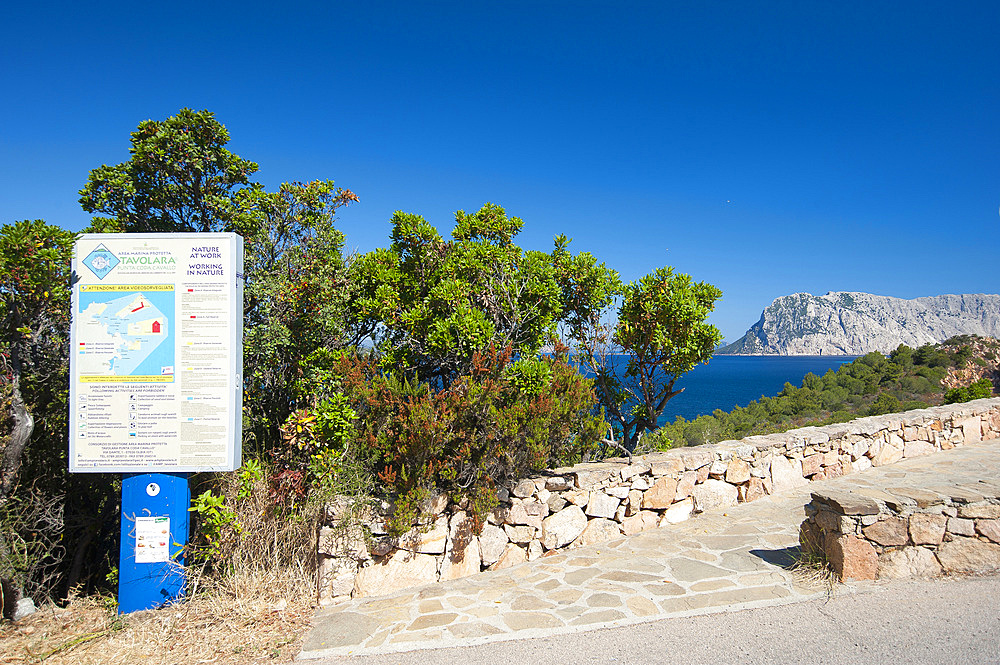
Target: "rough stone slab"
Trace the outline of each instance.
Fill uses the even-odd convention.
[[[877,515],[880,510],[878,503],[873,499],[859,493],[825,489],[812,492],[811,496],[814,501],[830,506],[841,513],[847,515]]]
[[[496,562],[500,557],[506,547],[509,540],[504,530],[496,526],[489,524],[485,524],[479,536],[480,555],[483,565],[489,566]]]
[[[622,530],[625,535],[628,536],[657,527],[659,519],[656,513],[648,510],[641,510],[638,514],[625,519],[622,524]]]
[[[565,546],[575,540],[583,531],[587,525],[588,520],[582,509],[576,506],[571,506],[559,512],[546,518],[542,524],[541,543],[543,547],[550,550]]]
[[[536,489],[535,483],[530,479],[521,479],[515,486],[512,491],[513,496],[520,498],[526,498],[530,497],[535,493]]]
[[[720,480],[710,479],[695,487],[692,494],[694,501],[694,510],[697,512],[734,506],[738,503],[738,492],[735,486]]]
[[[938,505],[945,502],[945,498],[938,494],[927,490],[904,487],[895,487],[887,489],[887,492],[913,500],[919,508],[926,508],[934,505]]]
[[[983,502],[981,503],[962,505],[958,506],[958,516],[964,518],[987,519],[996,519],[1000,518],[1000,504]]]
[[[872,525],[864,528],[862,530],[865,537],[883,546],[899,546],[906,545],[908,541],[907,519],[898,517],[891,517],[888,519],[879,521]]]
[[[467,541],[463,549],[452,549],[446,553],[442,564],[439,579],[443,581],[465,577],[481,572],[481,559],[479,539],[474,536],[471,540]]]
[[[571,543],[571,547],[583,547],[612,540],[621,537],[622,533],[619,524],[609,519],[601,518],[589,520],[580,535]]]
[[[749,481],[750,477],[750,465],[745,461],[739,457],[734,456],[730,461],[726,469],[725,478],[726,482],[736,485]]]
[[[926,578],[939,576],[942,572],[942,567],[932,551],[923,547],[905,547],[897,550],[888,550],[879,556],[877,575],[879,579],[900,579],[916,577]]]
[[[426,554],[413,553],[406,550],[397,550],[394,554],[382,561],[360,569],[355,579],[353,595],[359,597],[384,595],[395,591],[424,585],[437,581],[438,557]]]
[[[581,465],[572,468],[572,474],[575,479],[575,483],[576,487],[582,490],[590,490],[605,481],[618,474],[621,465],[612,463],[598,463],[594,464]]]
[[[664,512],[661,519],[661,525],[674,524],[687,520],[691,517],[694,509],[694,499],[690,496],[673,504],[668,508]]]
[[[668,508],[674,501],[678,485],[678,481],[672,477],[663,477],[658,480],[643,494],[641,507],[647,509],[654,509],[658,510]]]
[[[967,519],[955,517],[949,517],[947,524],[947,532],[955,535],[967,537],[973,537],[976,535],[975,530],[975,521],[972,519]]]
[[[825,549],[832,568],[844,580],[851,579],[860,581],[875,580],[877,575],[878,561],[878,555],[871,544],[853,535],[841,535],[839,536],[828,536]]]
[[[942,543],[937,552],[937,557],[945,571],[950,574],[978,574],[992,572],[1000,569],[1000,545],[985,542],[971,538],[957,538],[949,542]]]
[[[400,536],[397,543],[399,549],[422,554],[443,554],[445,551],[448,533],[448,518],[442,515],[435,522],[433,527],[429,531],[424,531],[420,528],[414,528]]]
[[[801,462],[797,460],[791,460],[783,455],[775,455],[771,461],[771,478],[773,489],[773,493],[779,493],[805,485],[808,481],[802,476]]]
[[[978,533],[992,542],[1000,544],[1000,519],[987,520],[982,519],[975,522],[975,528]]]
[[[915,513],[909,517],[909,535],[913,543],[917,545],[939,545],[943,539],[948,518],[944,515],[938,514]]]
[[[590,493],[585,512],[588,517],[613,518],[620,502],[619,500],[600,491],[591,491]]]

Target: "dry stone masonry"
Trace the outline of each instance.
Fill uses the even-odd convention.
[[[382,595],[398,590],[504,568],[568,548],[580,547],[675,524],[704,511],[718,510],[821,480],[855,473],[968,443],[1000,436],[1000,399],[985,400],[861,419],[842,424],[753,437],[706,446],[675,449],[628,460],[611,460],[549,470],[537,477],[524,479],[499,492],[499,504],[478,531],[462,506],[450,504],[445,494],[431,498],[423,507],[422,523],[398,538],[388,536],[385,519],[392,506],[386,502],[358,520],[344,519],[351,511],[348,497],[327,506],[327,523],[319,534],[318,596],[323,605],[354,597]],[[942,503],[940,512],[915,510],[894,516],[907,524],[890,521],[888,504],[875,502],[878,510],[835,523],[824,516],[825,533],[836,533],[842,548],[864,549],[863,529],[887,522],[873,530],[906,532],[913,543],[922,543],[938,530],[943,515],[941,544],[963,531],[974,534],[977,542],[1000,530],[990,517],[962,517],[959,505]],[[891,555],[897,557],[927,557],[919,553]],[[883,565],[866,554],[869,567]],[[831,511],[817,509],[814,518]],[[912,528],[921,540],[912,540]]]
[[[813,501],[807,507],[808,519],[801,525],[800,542],[805,550],[824,556],[842,580],[864,580],[933,577],[944,574],[976,574],[1000,570],[1000,482],[986,479],[953,487],[913,488],[895,488],[886,491],[850,492],[821,490],[812,494]]]

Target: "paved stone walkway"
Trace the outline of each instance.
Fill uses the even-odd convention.
[[[339,655],[385,653],[476,644],[496,640],[518,639],[640,623],[670,617],[795,602],[826,594],[826,587],[788,569],[797,551],[798,533],[811,492],[819,486],[861,492],[921,490],[1000,482],[1000,439],[908,460],[861,473],[821,482],[714,513],[705,513],[679,524],[543,558],[511,568],[409,590],[387,596],[354,600],[318,611],[315,625],[304,642],[301,659]]]

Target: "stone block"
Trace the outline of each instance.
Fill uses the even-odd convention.
[[[585,512],[587,516],[594,517],[613,518],[619,505],[619,500],[600,491],[590,491]]]
[[[514,526],[509,524],[504,524],[504,531],[510,542],[521,544],[526,544],[532,540],[535,536],[536,530],[533,526],[523,525]]]
[[[422,554],[444,554],[448,533],[448,518],[442,514],[437,519],[432,527],[428,530],[422,527],[416,527],[400,536],[396,544],[399,549]]]
[[[961,428],[963,438],[966,443],[982,442],[982,420],[978,415],[964,420],[955,429]]]
[[[727,466],[725,477],[726,482],[736,485],[746,482],[750,479],[750,465],[745,461],[738,457],[732,457]]]
[[[947,522],[946,531],[956,536],[971,537],[975,537],[975,521],[971,519],[966,519],[955,517],[950,517]]]
[[[943,539],[948,518],[944,515],[939,514],[915,513],[909,517],[909,535],[913,543],[917,545],[939,545]]]
[[[513,543],[509,543],[497,561],[489,567],[489,570],[497,570],[511,567],[527,561],[527,554],[526,549],[519,546]]]
[[[526,499],[530,496],[535,493],[535,482],[527,478],[523,478],[516,484],[511,492],[513,495],[520,499]]]
[[[864,536],[870,540],[883,546],[899,546],[906,545],[908,541],[908,525],[906,519],[898,517],[891,517],[888,519],[879,521],[872,525],[862,529]]]
[[[696,470],[711,464],[714,460],[714,456],[712,452],[705,450],[695,450],[686,450],[681,453],[681,458],[685,466],[685,470]]]
[[[958,516],[963,518],[986,519],[996,519],[1000,518],[1000,504],[984,502],[976,502],[978,503],[958,506]]]
[[[888,444],[884,444],[879,449],[877,453],[872,458],[872,465],[877,467],[898,462],[903,458],[903,449],[902,444],[898,447]]]
[[[906,443],[904,446],[904,458],[908,458],[926,455],[936,452],[936,448],[930,443],[926,441],[915,440]]]
[[[737,505],[738,495],[736,487],[724,481],[710,479],[694,488],[692,495],[694,500],[694,510],[698,512]]]
[[[708,479],[710,474],[711,464],[709,464],[696,469],[696,484],[704,483]]]
[[[814,454],[806,456],[802,460],[802,474],[804,477],[808,477],[820,472],[822,468],[824,457],[822,454]]]
[[[389,594],[399,590],[436,582],[439,557],[427,554],[420,554],[401,549],[381,561],[360,569],[355,577],[353,593],[354,598]]]
[[[550,550],[559,548],[569,544],[579,537],[587,525],[588,521],[582,509],[576,506],[571,506],[545,519],[542,524],[541,543],[544,548]]]
[[[678,455],[665,459],[649,459],[651,474],[655,477],[679,474],[685,472],[685,465],[683,459]]]
[[[650,471],[650,465],[642,461],[634,461],[633,463],[620,469],[619,474],[623,481],[627,481],[633,477]]]
[[[664,509],[668,507],[673,503],[677,491],[678,481],[672,477],[667,476],[659,479],[643,494],[641,507],[645,509]]]
[[[660,521],[660,525],[678,523],[686,520],[690,518],[693,512],[694,506],[694,501],[692,497],[688,497],[673,504],[665,510]]]
[[[619,524],[609,519],[601,518],[589,520],[581,533],[570,545],[570,547],[583,547],[615,539],[622,535]]]
[[[877,573],[878,579],[901,579],[917,577],[926,578],[939,576],[942,571],[942,567],[932,551],[923,547],[905,547],[900,549],[886,551],[879,555]]]
[[[780,493],[803,485],[808,482],[802,475],[801,461],[797,460],[791,460],[783,455],[775,455],[771,461],[771,480],[774,493]]]
[[[500,557],[507,545],[509,541],[505,531],[498,527],[489,524],[485,524],[479,536],[478,540],[480,548],[480,557],[483,565],[489,566],[496,562]]]
[[[545,489],[553,492],[564,491],[572,488],[572,482],[563,476],[552,476],[545,479]]]
[[[575,478],[575,486],[582,490],[590,490],[615,475],[617,475],[621,465],[610,463],[600,463],[596,464],[583,464],[573,467],[572,473]]]
[[[974,574],[987,573],[1000,570],[1000,545],[986,542],[971,538],[956,538],[950,541],[942,543],[937,552],[937,558],[947,574]]]
[[[549,508],[550,513],[560,512],[568,503],[562,496],[556,493],[552,493],[548,498],[546,502]]]
[[[765,495],[764,482],[762,479],[755,477],[750,477],[747,487],[744,500],[747,502],[751,502],[764,497]]]
[[[691,470],[683,473],[678,481],[674,497],[674,501],[679,501],[690,496],[696,483],[698,474],[697,471]]]
[[[659,519],[656,513],[648,510],[642,510],[637,514],[624,520],[622,524],[622,530],[624,534],[628,536],[657,527]]]
[[[470,539],[458,539],[453,542],[459,547],[451,548],[446,552],[441,565],[440,580],[444,581],[468,576],[479,573],[481,569],[481,549],[478,539],[474,536]]]
[[[1000,519],[981,519],[975,521],[975,528],[978,533],[992,542],[1000,544]]]
[[[811,493],[812,500],[831,507],[837,511],[846,515],[871,515],[879,513],[879,504],[870,497],[857,493],[840,490],[821,489]]]
[[[836,536],[828,535],[826,539],[826,553],[832,568],[842,580],[856,580],[863,581],[876,579],[878,566],[878,556],[873,546],[868,542],[853,535],[844,535]]]

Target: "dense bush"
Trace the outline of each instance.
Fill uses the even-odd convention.
[[[337,473],[343,465],[363,465],[396,504],[392,525],[396,531],[406,530],[417,516],[420,504],[435,491],[445,491],[478,519],[496,504],[497,489],[513,480],[556,463],[578,461],[599,439],[605,425],[593,413],[594,397],[590,383],[562,356],[512,359],[510,349],[490,348],[472,355],[470,371],[455,378],[446,388],[436,389],[427,383],[417,384],[381,369],[375,360],[345,355],[337,364],[337,379],[346,400],[335,405],[325,403],[309,414],[288,422],[288,442],[308,449],[311,458],[327,456],[329,473]],[[351,419],[354,436],[345,436],[341,426]],[[302,457],[303,472],[308,474],[309,462]],[[323,419],[336,423],[332,428]]]

